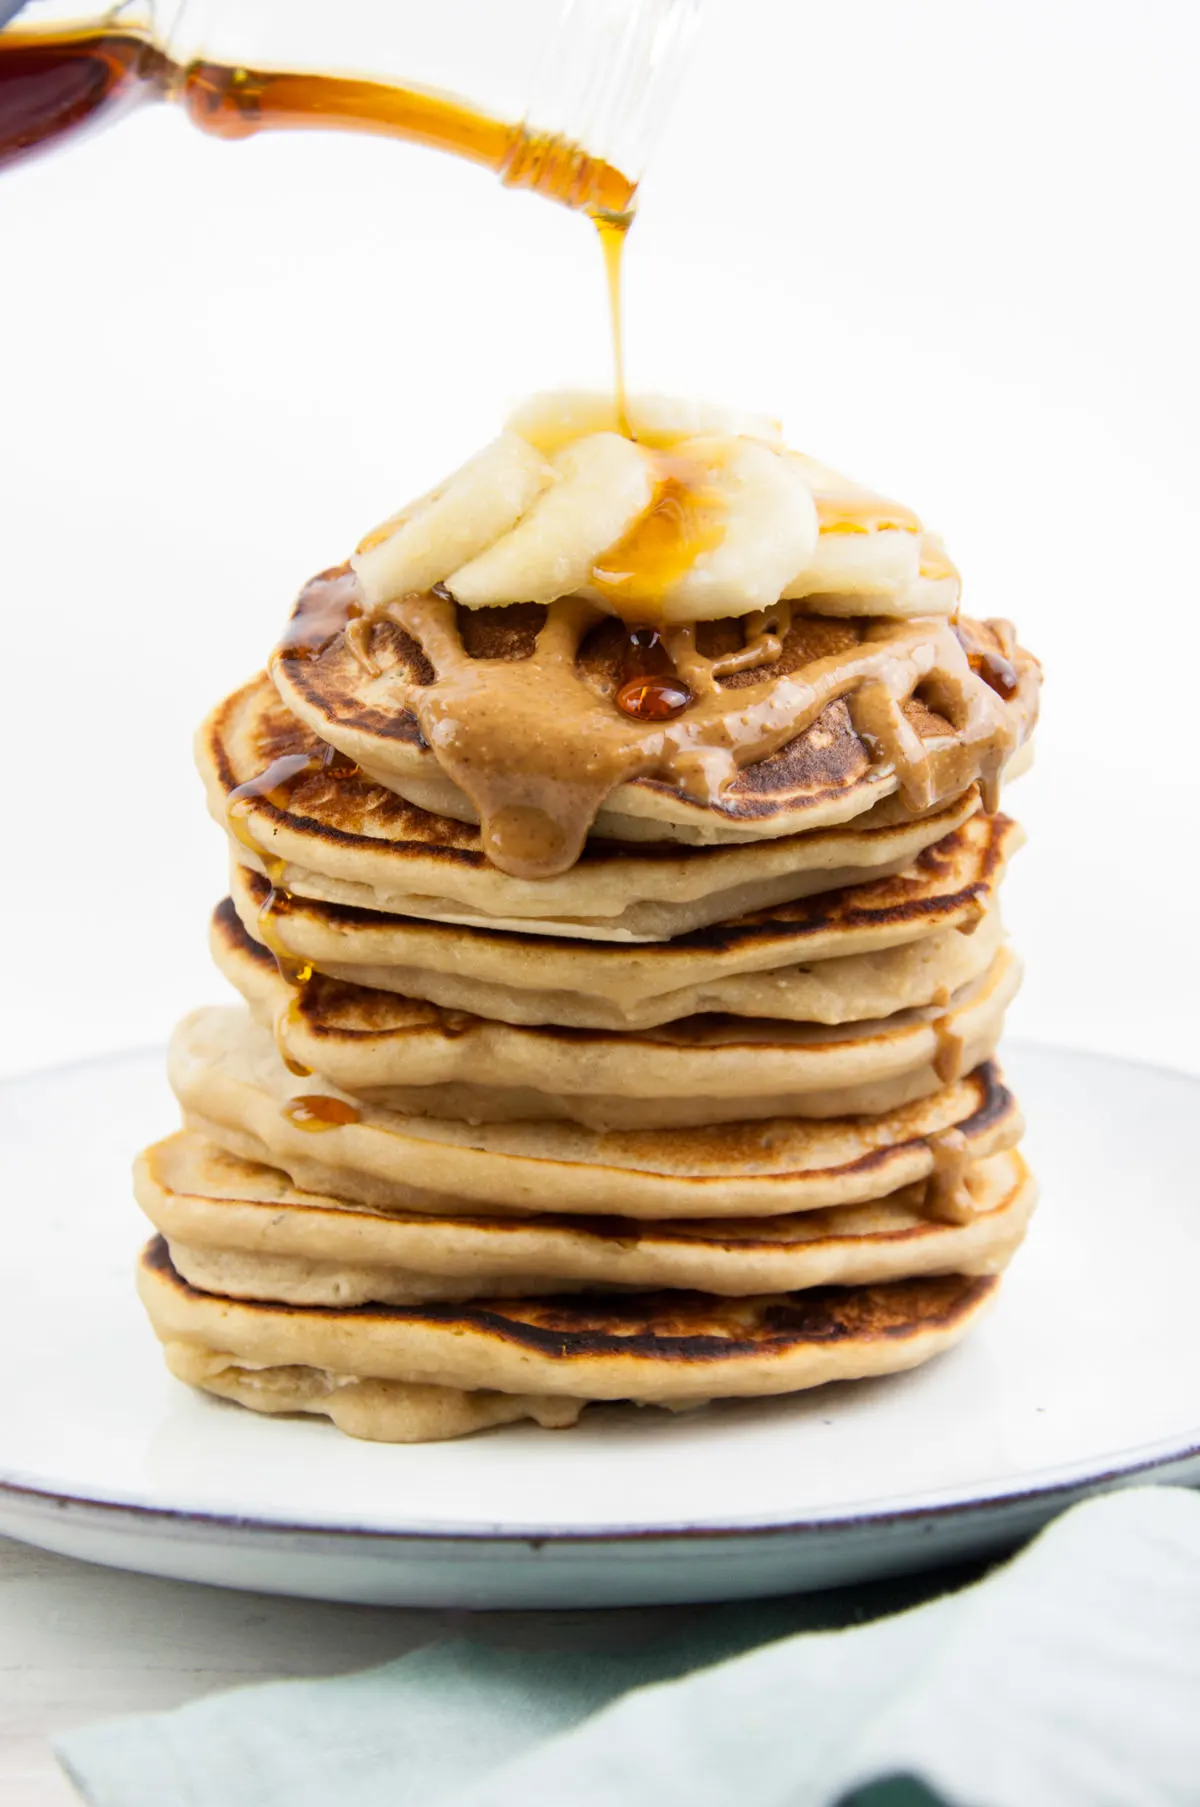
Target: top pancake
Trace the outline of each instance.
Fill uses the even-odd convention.
[[[419,643],[391,620],[373,621],[365,637],[365,651],[377,672],[367,670],[343,630],[358,613],[356,582],[347,568],[322,573],[302,590],[282,645],[272,661],[272,676],[289,710],[383,785],[438,815],[472,823],[478,815],[464,791],[446,775],[426,743],[406,697],[436,675]],[[851,820],[897,790],[897,774],[857,733],[845,700],[829,703],[811,726],[772,755],[746,766],[716,800],[705,801],[658,777],[639,777],[619,785],[597,815],[591,832],[602,837],[722,843],[783,836]],[[730,674],[718,682],[732,725],[744,706],[748,688],[792,681],[818,662],[856,649],[869,631],[868,622],[795,615],[775,663]],[[470,659],[506,665],[530,658],[545,620],[545,610],[533,604],[457,611],[458,633]],[[585,637],[576,667],[600,698],[612,698],[623,679],[628,635],[622,623],[607,618]],[[1017,648],[1013,661],[1019,687],[1003,707],[1011,714],[1018,744],[1028,738],[1036,715],[1040,673],[1035,659]],[[956,728],[919,693],[903,705],[903,714],[931,753],[954,749]],[[972,663],[1004,656],[1004,640],[990,624],[963,620],[957,629]],[[743,624],[730,620],[701,624],[696,647],[710,658],[741,648]]]
[[[197,757],[213,817],[228,828],[231,793],[243,785],[256,787],[241,803],[235,857],[300,896],[403,916],[606,940],[661,940],[775,904],[903,870],[921,851],[953,831],[979,808],[978,789],[915,819],[893,798],[885,798],[850,825],[739,846],[638,845],[592,840],[575,866],[554,878],[522,879],[496,870],[482,849],[479,829],[424,810],[334,760],[331,750],[289,713],[264,673],[222,703],[199,731]],[[271,773],[288,773],[285,783],[271,784]]]

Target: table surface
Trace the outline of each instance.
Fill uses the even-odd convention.
[[[64,1807],[81,1799],[53,1760],[49,1740],[69,1728],[120,1713],[166,1709],[220,1688],[284,1677],[340,1673],[388,1660],[453,1629],[467,1616],[400,1609],[357,1607],[241,1593],[104,1569],[0,1539],[0,1798],[7,1807]]]
[[[644,1628],[661,1634],[667,1619],[679,1626],[713,1609],[702,1606],[591,1611],[473,1613],[346,1605],[241,1592],[106,1569],[0,1538],[0,1801],[7,1807],[79,1807],[80,1798],[53,1758],[50,1741],[69,1728],[124,1713],[164,1710],[221,1689],[288,1677],[326,1676],[369,1667],[469,1627],[472,1635],[521,1648],[617,1647]],[[911,1578],[796,1600],[796,1625],[840,1624],[904,1606],[930,1589],[929,1579]],[[945,1579],[967,1578],[968,1571],[942,1571]]]
[[[162,1711],[222,1689],[283,1678],[331,1675],[373,1666],[458,1631],[509,1648],[571,1651],[627,1648],[631,1639],[686,1634],[689,1622],[723,1609],[706,1605],[546,1612],[473,1613],[345,1605],[233,1591],[106,1569],[0,1538],[0,1802],[6,1807],[79,1807],[80,1798],[53,1759],[50,1740],[70,1728],[124,1713]],[[761,1635],[840,1628],[892,1613],[979,1578],[989,1564],[974,1563],[782,1600]]]

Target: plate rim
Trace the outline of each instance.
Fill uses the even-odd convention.
[[[1172,1445],[1124,1464],[1099,1470],[1084,1467],[1070,1478],[1035,1486],[931,1504],[768,1523],[593,1528],[555,1527],[467,1530],[459,1528],[399,1527],[298,1522],[252,1515],[153,1505],[59,1493],[0,1478],[0,1506],[10,1501],[39,1513],[125,1517],[151,1522],[156,1530],[200,1531],[307,1539],[367,1541],[377,1545],[397,1544],[493,1546],[601,1546],[615,1543],[654,1544],[825,1536],[865,1531],[890,1532],[945,1519],[961,1520],[1008,1509],[1033,1508],[1087,1489],[1104,1489],[1170,1468],[1194,1466],[1200,1483],[1200,1431],[1195,1440],[1182,1447]]]

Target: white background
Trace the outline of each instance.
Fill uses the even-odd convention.
[[[1022,1033],[1199,1068],[1195,955],[1198,486],[1197,80],[1200,12],[1184,0],[838,0],[716,0],[683,94],[648,176],[627,272],[631,374],[636,387],[689,390],[782,412],[794,443],[910,502],[947,535],[973,613],[1009,613],[1048,668],[1038,767],[1008,799],[1031,833],[1010,880],[1008,913],[1030,967],[1012,1025]],[[4,783],[0,1069],[15,1070],[161,1039],[184,1009],[222,994],[204,951],[205,917],[223,887],[224,850],[190,767],[189,733],[209,707],[262,662],[305,575],[343,557],[360,532],[489,436],[508,401],[533,388],[606,381],[606,326],[598,255],[586,223],[442,157],[385,143],[313,135],[222,146],[159,107],[63,153],[0,176],[0,490]],[[415,73],[422,7],[379,7],[398,34],[411,14]]]

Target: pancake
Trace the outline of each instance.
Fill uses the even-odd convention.
[[[595,1131],[552,1120],[470,1126],[450,1119],[406,1116],[350,1099],[322,1082],[288,1075],[270,1036],[241,1009],[209,1009],[185,1017],[171,1040],[167,1068],[186,1123],[232,1154],[280,1168],[302,1187],[379,1208],[451,1215],[464,1209],[522,1215],[545,1212],[650,1218],[767,1216],[868,1200],[945,1170],[950,1160],[978,1159],[1016,1145],[1022,1124],[1014,1102],[990,1064],[928,1097],[870,1118],[776,1119],[675,1130]]]
[[[527,1419],[547,1429],[566,1429],[577,1422],[587,1402],[559,1397],[538,1397],[480,1389],[472,1391],[419,1383],[356,1379],[301,1365],[274,1366],[240,1365],[233,1356],[190,1342],[166,1340],[163,1349],[167,1367],[176,1378],[213,1395],[264,1414],[325,1416],[345,1434],[382,1443],[423,1443],[447,1440]]]
[[[628,945],[437,924],[283,896],[237,861],[231,869],[231,895],[241,921],[252,936],[332,977],[511,1022],[611,1029],[647,1028],[704,1010],[835,1024],[925,1005],[981,975],[994,952],[976,934],[993,903],[1008,858],[1021,844],[1021,830],[1009,818],[975,813],[958,829],[924,850],[898,874],[766,909],[662,943]],[[233,931],[224,905],[212,929],[217,963]]]
[[[219,706],[199,732],[196,751],[211,814],[228,829],[230,795],[241,785],[255,787],[240,799],[234,857],[297,896],[411,917],[613,940],[660,940],[726,920],[738,914],[904,870],[922,850],[950,834],[979,808],[978,788],[916,819],[889,797],[847,827],[834,827],[743,846],[710,848],[589,842],[577,864],[557,877],[524,880],[496,870],[483,852],[478,829],[420,810],[385,788],[339,767],[330,750],[290,716],[263,674]]]
[[[417,701],[443,676],[430,649],[443,637],[426,635],[424,648],[396,619],[374,619],[364,635],[346,636],[345,627],[359,612],[361,600],[353,573],[343,568],[320,574],[302,591],[271,669],[279,693],[291,713],[377,781],[425,809],[466,822],[478,822],[478,812],[464,790],[444,770],[418,725]],[[593,835],[630,841],[640,836],[703,843],[756,840],[847,822],[899,788],[897,769],[855,728],[852,707],[838,696],[796,737],[768,756],[746,765],[716,799],[700,799],[671,777],[638,776],[611,791],[591,826]],[[750,699],[773,718],[807,697],[808,676],[831,660],[859,653],[882,624],[809,615],[796,610],[781,633],[775,660],[714,681],[733,736]],[[498,670],[519,663],[529,674],[529,696],[540,700],[545,677],[540,668],[547,609],[527,604],[494,609],[451,608],[454,638],[471,665],[485,665],[479,692],[495,688]],[[591,708],[615,714],[614,695],[628,674],[629,632],[622,622],[604,617],[583,638],[570,671],[554,668],[544,703],[552,711],[557,689],[564,708],[575,702],[574,683]],[[1011,717],[1013,744],[1026,740],[1035,719],[1040,676],[1035,660],[1015,646],[1007,629],[961,619],[956,630],[975,671],[981,660],[1003,660],[1017,688],[1002,704],[992,692],[990,706]],[[902,706],[905,717],[935,763],[944,755],[949,773],[960,736],[926,685]],[[703,661],[740,651],[745,641],[742,621],[703,622],[695,632],[694,651]],[[951,794],[941,782],[933,794]]]
[[[142,1254],[138,1290],[172,1367],[208,1387],[233,1370],[255,1377],[242,1402],[273,1393],[279,1370],[301,1369],[311,1409],[323,1387],[326,1402],[359,1382],[391,1382],[515,1394],[519,1399],[628,1400],[685,1408],[723,1397],[761,1397],[789,1393],[833,1381],[873,1377],[914,1367],[956,1343],[992,1300],[999,1282],[995,1276],[934,1276],[863,1287],[821,1287],[795,1294],[763,1294],[735,1301],[692,1292],[577,1295],[522,1301],[492,1301],[420,1306],[298,1307],[262,1301],[232,1301],[192,1288],[174,1270],[164,1241],[156,1237]]]
[[[280,1171],[231,1157],[196,1135],[180,1132],[144,1151],[134,1168],[136,1198],[169,1247],[174,1268],[195,1288],[224,1295],[308,1305],[409,1304],[544,1294],[590,1287],[699,1290],[724,1296],[795,1291],[813,1286],[863,1284],[936,1273],[985,1274],[1000,1271],[1023,1236],[1036,1196],[1027,1168],[1015,1151],[975,1163],[967,1178],[976,1213],[963,1223],[940,1221],[928,1212],[923,1181],[870,1203],[760,1220],[638,1224],[622,1219],[447,1217],[435,1220],[413,1213],[383,1214],[296,1189]]]
[[[928,1094],[992,1056],[1020,978],[1019,962],[1001,942],[1001,924],[993,918],[970,939],[994,956],[981,976],[951,995],[943,1008],[927,1007],[839,1028],[711,1014],[689,1017],[648,1032],[512,1026],[389,993],[317,978],[297,993],[279,973],[274,956],[249,938],[235,918],[213,942],[218,964],[265,1026],[274,1028],[278,1048],[295,1073],[317,1072],[354,1097],[400,1112],[485,1122],[564,1119],[599,1129],[694,1125],[783,1116],[822,1117],[880,1111]]]

